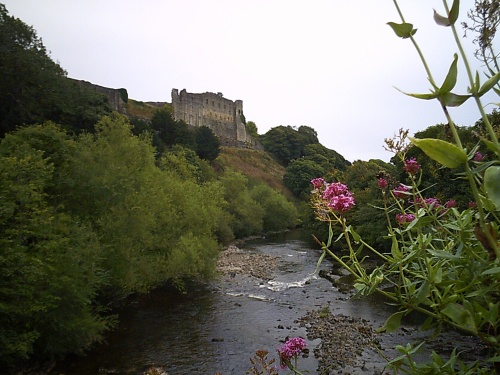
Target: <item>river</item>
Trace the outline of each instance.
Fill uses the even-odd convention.
[[[226,375],[244,374],[250,366],[249,358],[259,349],[269,350],[269,357],[276,357],[276,350],[286,337],[301,336],[305,338],[308,332],[295,322],[308,311],[328,306],[332,313],[364,318],[377,329],[391,313],[391,307],[376,298],[360,300],[349,298],[350,294],[340,291],[327,280],[313,275],[320,252],[311,245],[310,241],[299,232],[291,232],[248,242],[239,247],[245,251],[267,254],[279,257],[279,266],[274,279],[268,282],[245,275],[236,274],[193,287],[185,294],[176,293],[169,289],[160,289],[139,298],[120,312],[120,326],[108,335],[107,342],[96,347],[84,357],[70,357],[54,369],[53,374],[82,375],[109,374],[139,375],[152,366],[162,367],[169,375],[199,374],[212,375],[219,373]],[[363,368],[351,373],[375,373],[373,369],[383,367],[384,360],[374,351],[367,350],[363,355]],[[318,363],[311,352],[320,340],[307,341],[311,351],[308,358],[300,358],[299,367],[315,375]],[[398,334],[382,336],[380,341],[388,350],[406,334],[415,330],[410,324]],[[331,268],[326,260],[321,268]]]

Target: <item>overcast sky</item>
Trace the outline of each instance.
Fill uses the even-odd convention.
[[[255,121],[260,135],[279,125],[309,126],[317,130],[321,144],[340,153],[349,160],[390,159],[391,155],[383,150],[383,140],[394,135],[401,128],[408,128],[412,133],[446,121],[437,102],[413,99],[398,92],[395,87],[407,92],[428,92],[429,86],[425,72],[410,41],[397,38],[386,22],[401,22],[391,0],[314,0],[308,1],[276,0],[1,0],[9,12],[35,28],[54,59],[68,72],[68,76],[112,88],[126,88],[130,98],[142,101],[171,101],[171,88],[184,89],[191,93],[222,92],[225,97],[232,100],[241,99],[247,121]],[[444,15],[442,0],[400,0],[399,4],[408,22],[413,23],[418,30],[416,37],[438,83],[442,82],[457,50],[450,29],[437,26],[432,19],[433,8]],[[458,125],[473,125],[480,116],[471,102],[450,112]],[[465,10],[472,7],[474,0],[462,0],[462,19],[466,21]],[[455,92],[466,93],[468,84],[464,75]],[[473,52],[472,37],[465,40],[466,51]],[[476,70],[482,68],[472,56],[470,61]]]

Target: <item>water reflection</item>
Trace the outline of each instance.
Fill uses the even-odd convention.
[[[253,356],[256,350],[267,349],[274,358],[276,349],[287,336],[306,336],[306,331],[294,322],[309,310],[328,305],[334,313],[357,316],[381,324],[389,314],[375,302],[351,301],[327,280],[313,276],[320,251],[311,247],[309,241],[294,233],[249,242],[244,246],[245,250],[264,253],[280,257],[280,267],[274,280],[266,282],[243,275],[224,278],[208,285],[204,285],[186,295],[174,293],[170,290],[158,290],[140,299],[120,315],[121,326],[109,336],[108,344],[99,346],[84,359],[71,358],[56,369],[54,373],[79,375],[100,374],[140,374],[150,366],[164,367],[169,375],[200,374],[206,375],[220,372],[225,375],[244,374],[250,365],[249,358]],[[315,374],[318,361],[312,356],[301,360],[301,368]],[[323,265],[328,268],[328,261]]]

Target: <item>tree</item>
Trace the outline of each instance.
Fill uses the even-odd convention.
[[[256,139],[258,138],[258,132],[257,125],[252,121],[248,121],[246,124],[246,129],[249,134]]]
[[[264,210],[259,203],[253,199],[248,188],[248,179],[241,173],[233,171],[226,171],[220,179],[220,183],[222,184],[224,193],[224,198],[227,203],[227,209],[230,216],[230,226],[236,238],[243,238],[248,236],[257,234],[262,232],[263,228],[263,224]]]
[[[195,135],[193,131],[189,129],[188,125],[183,120],[176,121],[169,110],[165,109],[160,109],[154,113],[151,122],[151,127],[161,142],[155,144],[159,153],[163,152],[165,147],[170,147],[176,144],[179,144],[192,149],[196,149],[196,144]],[[152,140],[155,140],[154,136]]]
[[[101,248],[97,237],[90,227],[49,203],[48,194],[53,189],[54,179],[58,179],[55,169],[63,163],[57,156],[65,154],[66,142],[60,138],[60,142],[51,144],[52,149],[47,152],[37,149],[37,140],[31,136],[29,127],[5,137],[0,146],[0,221],[0,300],[0,367],[8,372],[34,355],[43,360],[52,360],[68,353],[88,348],[92,343],[101,339],[103,332],[112,325],[112,319],[100,315],[92,301],[106,281],[106,276],[101,267]],[[52,124],[47,129],[53,133],[49,138],[56,139]]]
[[[4,5],[0,3],[0,68],[2,75],[0,82],[0,137],[13,130],[19,125],[39,123],[49,120],[54,121],[66,126],[73,131],[90,130],[99,117],[111,111],[107,98],[88,89],[79,87],[71,80],[66,77],[66,73],[60,65],[52,61],[44,45],[34,29],[18,19],[10,16]]]
[[[315,178],[324,175],[324,169],[318,164],[310,160],[301,158],[292,161],[286,169],[286,172],[283,178],[284,184],[298,197],[307,199],[312,188],[310,181]]]
[[[269,130],[268,132],[261,137],[262,143],[267,151],[273,154],[278,160],[285,167],[293,160],[303,156],[303,150],[311,138],[302,136],[301,134],[290,126],[279,126]]]
[[[202,159],[209,161],[215,160],[218,156],[220,152],[220,141],[216,136],[211,129],[205,126],[201,126],[196,128],[195,132],[196,148],[196,152],[198,156]]]
[[[278,231],[295,227],[299,222],[299,217],[297,209],[293,203],[287,200],[285,196],[265,184],[258,184],[251,188],[250,193],[251,197],[261,205],[264,210],[263,225],[263,230],[267,232],[274,231]]]

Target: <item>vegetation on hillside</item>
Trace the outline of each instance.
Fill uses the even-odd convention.
[[[128,111],[136,116],[132,120],[111,111],[104,96],[88,91],[66,76],[62,68],[51,60],[33,28],[10,16],[4,6],[0,4],[0,62],[2,70],[0,102],[0,268],[0,367],[5,373],[18,373],[29,363],[56,360],[69,353],[80,353],[102,338],[118,322],[109,308],[121,303],[129,295],[146,292],[160,285],[171,284],[183,289],[186,280],[210,278],[214,274],[216,258],[221,247],[236,238],[294,227],[299,222],[296,207],[285,195],[266,184],[266,179],[251,179],[218,160],[220,143],[209,128],[190,129],[184,122],[174,121],[168,107],[150,112],[149,106],[127,100]]]

